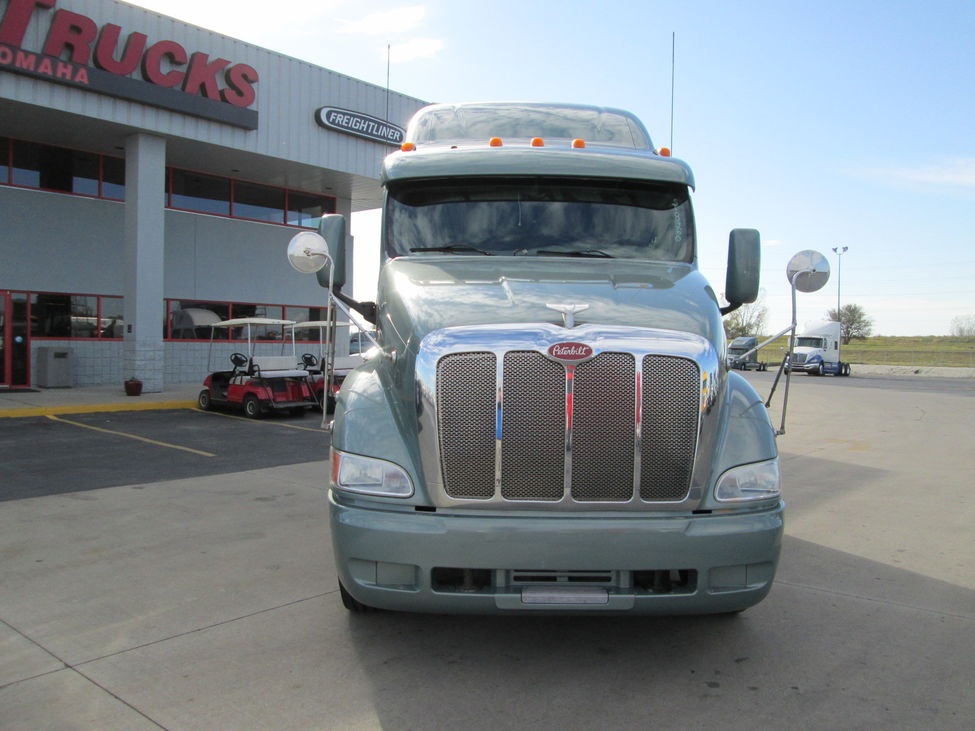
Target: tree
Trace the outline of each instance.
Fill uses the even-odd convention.
[[[729,340],[742,336],[756,336],[763,333],[765,329],[768,310],[763,301],[764,291],[754,303],[745,304],[727,315],[723,322],[726,336]]]
[[[975,336],[975,315],[960,315],[953,318],[951,322],[950,335],[960,337],[971,337]]]
[[[839,318],[835,309],[829,310],[827,314],[827,319],[841,322],[841,339],[843,344],[849,344],[851,340],[857,339],[864,340],[872,335],[873,322],[860,305],[853,303],[841,306]]]

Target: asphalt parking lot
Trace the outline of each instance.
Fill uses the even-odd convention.
[[[275,415],[256,421],[226,412],[183,409],[129,412],[101,412],[0,419],[0,445],[5,456],[0,467],[0,501],[13,500],[124,485],[158,483],[164,481],[246,471],[327,459],[328,438],[321,428],[321,415],[309,412],[302,417]]]
[[[555,729],[652,728],[969,729],[975,720],[975,544],[971,436],[975,429],[975,382],[795,378],[786,433],[779,439],[788,509],[781,567],[769,599],[735,618],[453,617],[393,614],[349,615],[341,606],[330,552],[324,486],[326,443],[314,416],[250,422],[227,415],[186,411],[73,415],[69,423],[44,417],[0,421],[4,463],[0,486],[26,491],[0,504],[0,729]],[[765,395],[772,374],[748,374]],[[175,446],[215,454],[207,458]]]

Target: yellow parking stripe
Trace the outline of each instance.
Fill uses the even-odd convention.
[[[215,454],[182,446],[167,443],[124,432],[106,429],[63,418],[56,415],[46,415],[46,418],[59,422],[64,423],[99,432],[128,438],[163,447],[180,450],[206,457],[215,457]]]
[[[206,412],[200,412],[213,416],[239,420],[254,424],[262,424],[270,426],[319,432],[323,431],[322,426],[312,427],[280,421],[271,421],[253,418],[225,412],[213,411]]]
[[[196,409],[196,401],[151,401],[137,404],[124,403],[114,404],[88,404],[27,407],[0,408],[0,418],[11,418],[71,414],[129,411]]]

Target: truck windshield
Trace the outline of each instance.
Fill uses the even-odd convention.
[[[640,149],[652,149],[651,141],[642,124],[630,114],[619,110],[568,105],[514,103],[438,105],[425,109],[411,122],[410,139],[419,144],[440,141],[478,140],[483,142],[496,135],[508,141],[539,136],[547,140],[581,138],[591,143]]]
[[[673,262],[692,262],[694,257],[693,215],[686,187],[613,180],[513,179],[481,179],[422,181],[399,185],[388,190],[385,219],[386,253],[390,258],[424,253],[485,255],[607,257]]]
[[[796,341],[796,347],[820,348],[824,348],[824,342],[822,338],[818,337],[810,337],[798,337]]]

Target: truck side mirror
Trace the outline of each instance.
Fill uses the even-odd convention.
[[[327,214],[322,217],[319,227],[319,233],[327,243],[333,266],[332,283],[336,289],[340,289],[346,282],[346,220],[343,214]],[[317,273],[319,284],[325,288],[329,288],[329,272],[325,269],[320,269]]]
[[[345,217],[335,214],[323,216],[319,233],[304,230],[295,235],[288,244],[287,255],[292,267],[301,273],[315,273],[320,285],[329,291],[329,302],[338,301],[356,311],[370,323],[376,325],[376,303],[368,302],[358,302],[341,292],[341,287],[345,282]],[[361,329],[366,330],[371,329],[368,325],[362,324]]]
[[[731,306],[727,311],[735,310],[742,304],[754,302],[758,298],[761,262],[760,235],[756,229],[735,229],[730,232],[725,292],[725,297]]]

